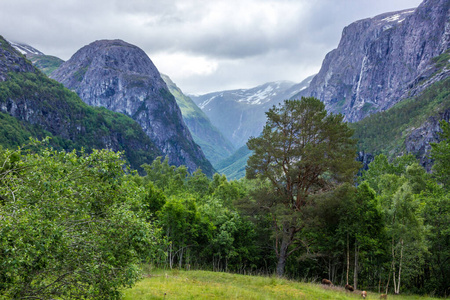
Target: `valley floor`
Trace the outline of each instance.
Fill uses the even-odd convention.
[[[351,293],[346,291],[340,287],[335,287],[331,288],[318,284],[279,279],[275,277],[251,276],[217,272],[199,271],[159,270],[153,272],[130,289],[124,291],[124,300],[160,299],[268,299],[356,299],[361,299],[360,291]],[[436,299],[436,298],[416,296],[397,296],[389,295],[387,299],[404,300],[416,300]],[[380,294],[369,292],[367,299],[380,299]]]

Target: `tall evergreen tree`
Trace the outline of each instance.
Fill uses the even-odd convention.
[[[248,179],[258,177],[270,181],[272,188],[268,197],[260,197],[257,201],[257,206],[264,207],[271,216],[275,240],[275,250],[277,258],[277,276],[283,276],[287,257],[303,246],[298,236],[303,226],[301,215],[303,208],[309,204],[309,196],[327,191],[344,182],[352,182],[359,165],[355,160],[356,153],[355,142],[352,138],[352,131],[343,120],[343,115],[328,114],[323,103],[315,98],[303,98],[299,100],[286,100],[283,106],[274,107],[267,112],[267,122],[260,137],[250,139],[246,145],[255,152],[249,159],[246,171]]]

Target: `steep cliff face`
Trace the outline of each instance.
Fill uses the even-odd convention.
[[[362,119],[370,114],[388,109],[401,100],[418,93],[432,83],[449,75],[448,70],[441,70],[437,73],[432,71],[432,58],[437,56],[447,51],[450,44],[450,2],[446,0],[425,0],[419,7],[415,9],[383,14],[376,17],[355,22],[344,28],[338,48],[328,53],[323,62],[322,68],[312,81],[308,89],[301,92],[298,96],[313,96],[322,100],[326,105],[327,111],[343,113],[347,121],[354,122]]]
[[[440,120],[450,121],[450,108],[442,113],[436,116],[431,117],[421,126],[412,130],[411,134],[407,137],[405,141],[406,151],[410,153],[414,153],[424,167],[426,167],[429,172],[432,166],[432,162],[429,156],[431,149],[430,143],[435,143],[440,141],[439,134],[442,131],[439,124]]]
[[[207,174],[211,175],[214,170],[197,144],[195,144],[189,131],[182,119],[181,112],[158,71],[144,51],[135,46],[119,40],[100,40],[92,43],[82,48],[73,55],[71,59],[61,65],[51,76],[68,88],[75,91],[84,102],[92,106],[101,106],[113,111],[123,113],[131,117],[139,123],[145,132],[164,154],[168,156],[171,164],[178,165],[186,165],[191,172],[200,167]]]
[[[0,36],[0,52],[1,50],[0,57],[0,82],[4,81],[8,79],[8,72],[29,72],[33,73],[37,70],[28,62],[18,52],[14,50],[11,46],[4,38]]]
[[[121,114],[111,112],[104,109],[90,107],[81,101],[77,95],[64,88],[57,82],[46,77],[0,36],[0,110],[0,132],[2,145],[15,147],[24,142],[30,136],[41,138],[47,136],[52,136],[51,145],[60,149],[70,150],[84,148],[88,151],[92,149],[110,149],[116,151],[125,151],[125,157],[134,169],[138,169],[142,163],[150,163],[161,153],[134,120]]]

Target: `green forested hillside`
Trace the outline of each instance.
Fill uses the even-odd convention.
[[[219,173],[226,175],[228,179],[239,179],[245,177],[245,166],[246,168],[248,158],[250,157],[252,153],[245,144],[230,156],[224,159],[217,163],[216,168]]]
[[[216,127],[212,125],[210,121],[206,115],[190,98],[183,94],[183,93],[170,78],[166,75],[161,74],[169,89],[175,98],[182,112],[184,122],[186,123],[195,141],[202,149],[206,157],[217,170],[216,164],[221,160],[231,155],[234,149],[233,145],[219,131]]]
[[[64,61],[61,59],[57,57],[48,55],[27,55],[27,57],[33,64],[35,66],[48,76],[61,65]]]

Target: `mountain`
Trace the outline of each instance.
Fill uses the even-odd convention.
[[[192,101],[192,99],[185,95],[167,75],[161,74],[161,76],[166,83],[170,91],[175,98],[181,110],[184,122],[188,127],[194,140],[202,149],[206,157],[214,166],[221,160],[233,154],[234,148],[230,141],[227,140],[211,122],[204,112]]]
[[[57,149],[71,150],[84,148],[88,152],[94,149],[111,149],[115,151],[125,151],[124,159],[128,161],[132,168],[139,170],[141,165],[145,163],[150,163],[161,153],[154,143],[150,140],[138,124],[127,116],[109,111],[103,108],[94,108],[83,103],[76,94],[66,89],[59,83],[50,79],[33,66],[25,57],[0,36],[0,143],[1,147],[14,148],[25,143],[29,137],[41,138],[51,136],[50,145]]]
[[[292,82],[283,81],[267,83],[250,89],[242,89],[217,92],[196,96],[190,95],[193,101],[202,109],[212,122],[236,148],[244,146],[250,136],[257,136],[261,133],[266,121],[265,112],[274,105],[277,105],[287,99],[291,99],[297,93],[308,86],[311,76],[300,83],[296,84]]]
[[[35,66],[48,76],[61,65],[64,61],[56,56],[46,55],[40,51],[33,47],[27,44],[8,41],[14,48],[22,54],[26,56],[26,58],[32,62],[34,66]]]
[[[450,113],[449,86],[450,62],[450,0],[425,0],[417,8],[384,14],[355,22],[344,28],[341,40],[337,48],[326,55],[320,71],[312,80],[308,88],[300,92],[296,97],[305,96],[315,96],[325,103],[327,110],[336,113],[343,113],[347,121],[352,122],[360,151],[374,155],[382,153],[392,157],[406,153],[412,153],[420,160],[423,166],[430,170],[432,161],[429,159],[430,143],[439,141],[439,119],[448,120]]]
[[[230,156],[224,159],[215,165],[218,173],[223,174],[230,180],[236,180],[245,177],[246,168],[248,158],[252,155],[252,151],[248,149],[247,145],[244,145],[237,150]]]
[[[326,55],[319,73],[313,78],[308,88],[300,92],[297,96],[313,96],[322,100],[326,105],[327,110],[336,113],[343,113],[348,121],[355,122],[363,119],[369,115],[377,112],[386,110],[402,100],[419,94],[430,85],[449,76],[449,69],[442,69],[435,73],[433,59],[449,50],[450,38],[450,0],[425,0],[418,8],[383,14],[375,17],[357,21],[344,28],[340,42],[337,48]]]
[[[100,40],[92,43],[80,49],[67,61],[51,74],[51,78],[55,79],[60,82],[66,87],[76,92],[84,102],[92,106],[101,106],[113,111],[126,114],[138,122],[144,131],[157,146],[164,155],[168,156],[170,163],[177,166],[185,165],[191,173],[198,168],[202,169],[205,174],[212,175],[214,171],[213,167],[205,157],[200,147],[194,142],[190,133],[182,118],[181,111],[155,66],[145,52],[136,46],[132,45],[120,40]]]

